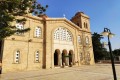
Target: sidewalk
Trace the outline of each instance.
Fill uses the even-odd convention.
[[[61,68],[47,69],[43,69],[36,71],[29,71],[19,72],[11,73],[3,74],[0,76],[0,80],[113,80],[113,78],[111,64],[97,64],[95,65],[91,65],[93,66],[86,65],[78,67],[71,67]],[[120,65],[116,65],[116,68],[118,80],[120,80]]]

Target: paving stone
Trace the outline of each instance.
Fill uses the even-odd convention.
[[[114,80],[113,77],[111,64],[97,64],[95,65],[91,65],[93,66],[88,65],[84,65],[77,67],[71,67],[61,68],[47,69],[43,69],[35,71],[27,71],[21,72],[1,74],[0,76],[0,80]],[[120,64],[118,64],[114,67],[116,67],[117,76],[118,80],[120,80]]]

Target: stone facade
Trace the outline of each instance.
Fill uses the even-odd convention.
[[[72,17],[71,21],[70,21],[65,18],[50,18],[46,16],[39,17],[35,16],[29,15],[24,16],[27,20],[25,24],[23,26],[24,28],[28,28],[32,29],[28,32],[20,34],[21,33],[16,33],[16,34],[7,38],[3,41],[2,50],[1,49],[2,55],[2,73],[18,71],[29,70],[36,70],[44,68],[64,67],[67,66],[79,66],[85,64],[90,65],[94,64],[94,58],[92,44],[91,36],[90,27],[89,17],[82,12],[77,12],[74,17]],[[15,25],[18,23],[14,22],[13,25]]]

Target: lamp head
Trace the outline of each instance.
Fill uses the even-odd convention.
[[[109,32],[104,32],[104,31],[101,33],[99,34],[103,36],[108,36],[109,34]]]
[[[101,34],[101,35],[106,36],[110,35],[109,34],[109,32],[107,28],[104,28],[104,30]]]
[[[104,36],[109,36],[111,38],[116,34],[111,33],[110,29],[106,28],[104,28],[104,31],[100,34]]]
[[[116,35],[112,33],[109,33],[109,37],[111,38]]]

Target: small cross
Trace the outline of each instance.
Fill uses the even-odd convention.
[[[63,15],[64,19],[66,17],[64,13]]]

